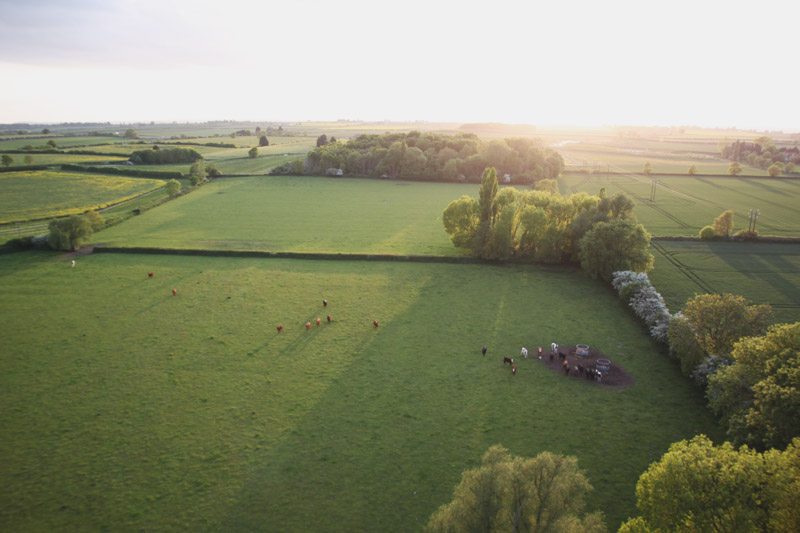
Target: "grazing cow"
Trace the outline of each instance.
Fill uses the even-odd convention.
[[[578,365],[574,365],[572,369],[575,371],[577,376],[580,376],[580,371]]]
[[[558,354],[560,359],[565,360],[566,356],[567,355],[563,352],[560,352],[559,350]]]
[[[513,366],[514,360],[513,358],[504,357],[504,359],[503,363],[505,364],[507,363]]]
[[[72,260],[71,264],[71,268],[72,266],[74,269],[76,262],[75,260]]]
[[[570,371],[571,368],[569,364],[565,361],[564,369],[565,375],[569,375]]]
[[[593,371],[588,367],[586,367],[584,371],[585,375],[587,379],[592,379],[593,375]]]
[[[576,369],[580,375],[581,372],[582,374],[584,369],[583,365],[579,364],[580,365],[577,365]]]
[[[282,331],[283,327],[283,325],[281,324],[276,327],[278,328],[276,328],[279,333]]]
[[[152,278],[154,275],[154,273],[152,272],[148,272],[148,277]]]
[[[311,327],[311,323],[309,322],[308,321],[305,325],[305,326],[307,330]]]
[[[528,354],[528,352],[526,348],[524,347],[522,347],[521,354],[524,358],[527,358]]]
[[[321,319],[320,318],[316,318],[316,325],[319,326],[321,322]]]
[[[551,349],[553,352],[557,352],[559,347],[557,343],[553,342],[552,344],[551,342]]]
[[[541,358],[543,354],[543,350],[542,347],[538,347],[537,352],[539,356],[539,358]]]
[[[173,296],[177,295],[177,289],[172,289],[172,292]]]
[[[482,349],[482,355],[485,356],[487,351],[487,347],[485,346],[483,346]]]
[[[553,361],[554,359],[554,354],[555,356],[554,352],[550,352],[550,357],[549,355],[550,361]]]
[[[326,299],[323,299],[323,306],[326,307],[328,303]]]
[[[327,315],[327,321],[329,324],[332,320],[332,319],[331,315]]]
[[[374,320],[373,323],[374,327],[379,327],[379,322],[376,320]]]
[[[516,373],[516,368],[518,368],[514,365],[513,364],[511,369],[512,371],[512,375],[515,375]]]

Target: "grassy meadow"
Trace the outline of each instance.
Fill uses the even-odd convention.
[[[800,322],[800,247],[796,244],[652,241],[651,250],[656,259],[654,270],[649,273],[650,279],[663,295],[671,311],[676,312],[682,308],[686,301],[696,293],[730,293],[742,295],[753,303],[768,303],[772,305],[776,322]]]
[[[441,214],[448,203],[464,194],[477,194],[477,185],[447,184],[341,178],[297,177],[223,178],[192,193],[95,235],[94,242],[125,246],[315,252],[420,254],[449,255],[464,253],[453,247],[442,226]]]
[[[713,224],[714,219],[727,209],[734,210],[734,231],[748,228],[750,208],[760,210],[757,227],[761,235],[800,236],[800,212],[795,203],[800,195],[800,180],[790,179],[763,179],[740,177],[659,177],[655,202],[649,202],[652,179],[631,175],[568,175],[561,178],[562,193],[568,194],[581,191],[597,195],[602,187],[611,195],[622,192],[635,201],[637,218],[653,236],[696,236],[704,226]]]
[[[0,256],[0,299],[4,302],[2,318],[0,396],[2,530],[267,530],[418,531],[437,507],[448,500],[463,470],[475,466],[489,446],[500,442],[516,455],[533,456],[544,450],[577,456],[595,488],[588,506],[605,511],[612,530],[634,511],[634,487],[639,475],[675,441],[701,433],[722,437],[699,392],[685,380],[609,288],[578,273],[546,271],[535,267],[247,259],[105,254],[78,257],[75,269],[56,254],[28,253]],[[616,390],[549,371],[534,358],[519,361],[515,377],[501,359],[555,340],[563,345],[587,343],[600,349],[637,379],[631,388]],[[323,325],[306,331],[302,324],[322,316]]]
[[[66,172],[36,171],[12,172],[0,173],[0,188],[4,192],[0,197],[0,223],[24,221],[82,213],[90,209],[97,209],[132,198],[165,186],[164,180],[104,176],[96,174],[81,174]]]

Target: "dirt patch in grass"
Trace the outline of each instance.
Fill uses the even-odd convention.
[[[540,362],[553,371],[561,374],[570,379],[581,379],[599,386],[622,388],[632,385],[635,380],[627,371],[612,360],[610,371],[604,372],[600,381],[586,376],[585,369],[596,370],[598,359],[610,359],[594,348],[590,348],[588,356],[580,356],[576,354],[576,346],[560,346],[558,351],[566,357],[561,358],[558,353],[554,353],[550,350],[543,350]],[[567,375],[564,371],[563,364],[565,360],[569,363],[570,370]],[[537,349],[532,349],[529,356],[538,357]],[[575,370],[579,365],[584,371]]]

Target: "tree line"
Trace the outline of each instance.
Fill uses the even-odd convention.
[[[341,169],[346,175],[399,178],[478,182],[485,167],[495,167],[500,174],[509,176],[510,183],[521,184],[533,184],[540,180],[555,179],[564,169],[564,159],[555,151],[542,145],[539,141],[527,138],[509,138],[501,140],[483,141],[470,132],[452,135],[430,132],[411,131],[407,133],[363,134],[344,143],[320,137],[315,148],[308,153],[305,161],[306,173],[324,175],[330,168]]]
[[[533,191],[521,191],[509,186],[498,191],[497,171],[487,167],[482,176],[478,199],[466,195],[450,203],[443,212],[443,225],[455,246],[469,249],[473,255],[484,259],[497,260],[520,258],[546,263],[579,263],[590,276],[610,281],[613,272],[621,270],[633,270],[645,272],[651,268],[655,259],[648,251],[650,236],[641,224],[636,224],[633,214],[634,203],[622,193],[607,198],[604,188],[597,197],[583,192],[569,196],[560,196],[555,180],[541,180]]]
[[[794,146],[777,148],[773,140],[767,136],[762,136],[751,142],[736,140],[729,143],[727,139],[719,141],[718,148],[722,157],[733,161],[728,171],[732,175],[737,175],[742,172],[741,161],[749,165],[768,170],[770,175],[777,176],[782,173],[793,173],[800,164],[800,148],[795,144]]]

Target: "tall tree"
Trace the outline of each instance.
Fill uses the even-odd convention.
[[[189,176],[190,184],[193,186],[200,184],[206,180],[206,174],[205,163],[203,159],[199,159],[191,165]]]
[[[731,233],[734,226],[734,212],[731,210],[725,210],[720,216],[715,219],[713,224],[714,230],[718,235],[728,237]]]
[[[577,459],[544,452],[531,459],[511,456],[505,448],[496,444],[488,450],[478,468],[465,471],[459,484],[455,489],[453,501],[440,507],[430,518],[426,528],[428,532],[459,532],[463,531],[498,532],[518,531],[531,532],[567,531],[574,532],[605,532],[601,513],[595,513],[581,517],[586,495],[591,489],[591,485],[577,466]]]
[[[741,174],[742,170],[742,166],[739,162],[735,161],[729,165],[728,172],[729,174],[733,176],[737,176]]]
[[[578,254],[583,270],[592,277],[610,281],[614,271],[632,270],[638,272],[647,272],[653,267],[654,257],[649,252],[650,235],[641,224],[637,224],[627,219],[613,219],[608,222],[598,222],[581,238],[578,244]]]
[[[269,142],[266,136],[265,135],[261,135],[259,139],[259,146],[263,147],[265,146],[269,146]]]
[[[637,507],[642,515],[627,522],[619,529],[620,533],[653,532],[730,532],[797,531],[800,524],[800,459],[800,439],[796,439],[785,452],[773,450],[762,455],[745,447],[737,450],[728,442],[716,447],[704,434],[687,441],[683,441],[673,444],[665,455],[640,476],[636,489]]]
[[[710,378],[707,393],[710,405],[728,427],[728,434],[737,444],[746,444],[761,449],[772,447],[782,448],[789,444],[793,438],[800,436],[800,323],[774,325],[762,336],[743,338],[736,343],[731,354],[733,364],[722,368]]]
[[[7,154],[3,154],[1,158],[3,166],[8,167],[12,164],[13,164],[14,160],[13,157]]]
[[[256,147],[252,147],[248,152],[248,157],[251,158],[256,158],[258,155],[258,148]]]
[[[464,195],[459,199],[451,202],[443,212],[443,223],[445,230],[450,236],[451,240],[456,247],[471,247],[480,222],[480,211],[478,203],[474,198]]]
[[[691,175],[696,175],[697,173],[697,169],[696,165],[690,165],[690,167],[688,169],[688,174]]]
[[[325,145],[328,144],[327,134],[322,134],[317,138],[316,144],[317,148]]]
[[[647,162],[644,164],[643,171],[646,176],[648,176],[650,175],[652,171],[652,167],[650,163],[648,162]]]
[[[48,244],[54,249],[72,251],[77,250],[82,243],[92,235],[92,229],[90,221],[85,216],[74,215],[64,218],[51,220],[49,224],[49,233],[47,239]]]
[[[696,295],[688,300],[682,312],[695,336],[695,340],[706,353],[726,357],[730,356],[734,343],[742,337],[764,334],[772,318],[772,311],[770,305],[749,305],[744,297],[731,294],[704,294]]]

